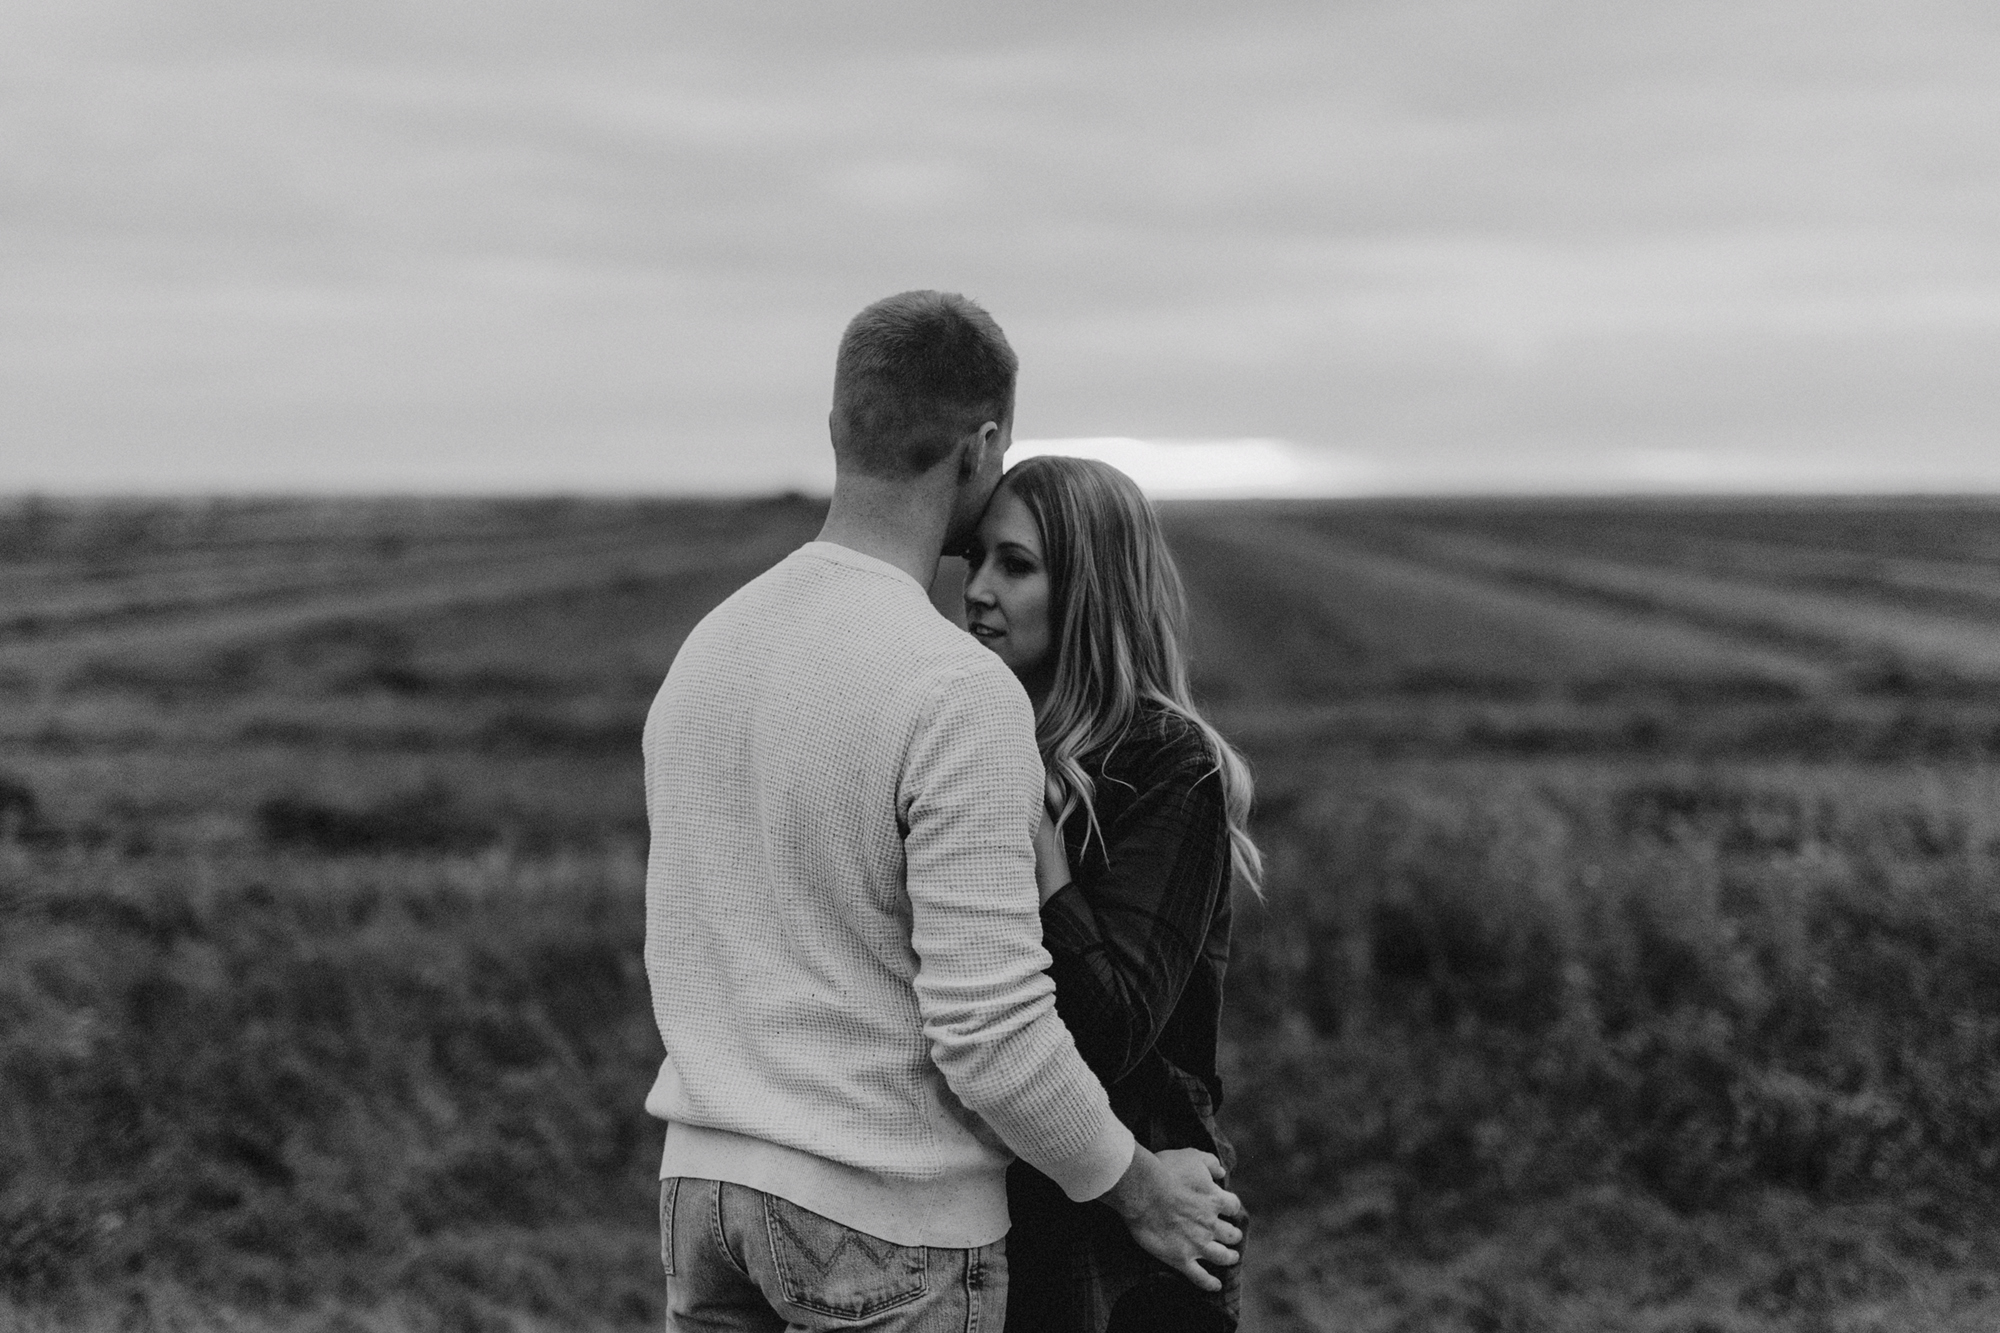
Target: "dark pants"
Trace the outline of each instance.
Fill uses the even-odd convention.
[[[1151,1330],[1179,1333],[1233,1333],[1239,1323],[1240,1267],[1209,1268],[1224,1283],[1222,1292],[1206,1293],[1140,1249],[1113,1210],[1100,1202],[1076,1203],[1026,1162],[1015,1161],[1008,1170],[1009,1202],[1013,1225],[1009,1234],[1010,1298],[1007,1313],[1010,1333],[1142,1333]],[[1247,1217],[1236,1222],[1247,1229]]]

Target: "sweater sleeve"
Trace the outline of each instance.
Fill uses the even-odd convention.
[[[1135,797],[1104,834],[1105,870],[1090,880],[1088,892],[1071,883],[1043,906],[1044,940],[1052,956],[1059,1011],[1090,1067],[1109,1085],[1127,1076],[1154,1045],[1190,979],[1218,899],[1227,884],[1226,827],[1219,773],[1199,760],[1160,763],[1144,776]]]
[[[1041,945],[1031,838],[1041,811],[1043,771],[1033,738],[1033,714],[1018,684],[994,662],[995,671],[969,672],[947,683],[928,703],[906,759],[901,800],[917,1001],[932,1058],[957,1099],[985,1120],[1008,1146],[1079,1201],[1098,1197],[1116,1183],[1130,1163],[1135,1140],[1113,1114],[1102,1085],[1086,1066],[1055,1010],[1048,955]]]

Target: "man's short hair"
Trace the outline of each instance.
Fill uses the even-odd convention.
[[[888,297],[869,305],[847,324],[837,355],[831,435],[839,464],[865,474],[893,478],[920,475],[940,463],[955,443],[988,421],[1006,425],[1012,408],[1018,361],[997,323],[981,306],[959,294],[920,289]]]

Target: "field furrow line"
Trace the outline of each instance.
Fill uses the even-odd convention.
[[[229,610],[261,603],[282,603],[331,592],[354,592],[409,580],[448,577],[456,570],[491,569],[496,561],[523,563],[613,551],[633,542],[632,532],[489,541],[478,547],[386,557],[359,553],[275,564],[218,559],[111,580],[71,579],[67,583],[39,584],[39,594],[13,595],[0,602],[0,641],[58,637],[95,625],[115,624],[135,630],[147,619]]]
[[[155,621],[82,626],[73,631],[0,646],[0,669],[31,673],[68,668],[89,660],[134,657],[157,661],[178,653],[244,646],[336,622],[394,620],[583,591],[622,580],[659,580],[691,575],[716,566],[777,559],[801,540],[795,531],[763,529],[729,540],[691,546],[686,540],[664,535],[651,544],[605,543],[603,549],[454,563],[420,583],[386,578],[380,586],[331,590],[272,602],[197,608]]]
[[[1698,534],[1592,528],[1584,532],[1563,531],[1527,533],[1504,530],[1488,539],[1519,549],[1626,562],[1649,568],[1700,573],[1716,577],[1784,587],[1808,587],[1832,595],[1982,614],[2000,614],[2000,563],[1984,558],[1943,559],[1906,556],[1849,547],[1734,537],[1701,538]],[[1403,531],[1421,534],[1418,540],[1465,535],[1418,526]]]
[[[1739,636],[1684,624],[1634,608],[1602,605],[1429,561],[1346,543],[1278,517],[1259,522],[1212,522],[1192,514],[1177,520],[1181,531],[1257,554],[1277,575],[1277,586],[1296,604],[1312,598],[1370,647],[1370,655],[1408,667],[1532,679],[1595,677],[1758,677],[1808,689],[1823,686],[1830,677],[1825,665],[1789,649],[1745,641]]]
[[[1845,662],[1893,660],[1920,662],[1975,676],[2000,677],[2000,615],[1905,606],[1885,600],[1682,569],[1670,569],[1498,541],[1465,533],[1431,531],[1412,535],[1412,541],[1443,564],[1516,584],[1654,613],[1700,627]]]

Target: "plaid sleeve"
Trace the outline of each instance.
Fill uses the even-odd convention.
[[[1152,1048],[1198,962],[1208,923],[1226,883],[1226,826],[1219,775],[1205,759],[1182,752],[1140,777],[1134,797],[1104,831],[1104,858],[1089,875],[1054,894],[1042,908],[1044,946],[1051,956],[1057,1009],[1087,1063],[1107,1085],[1125,1077]]]

